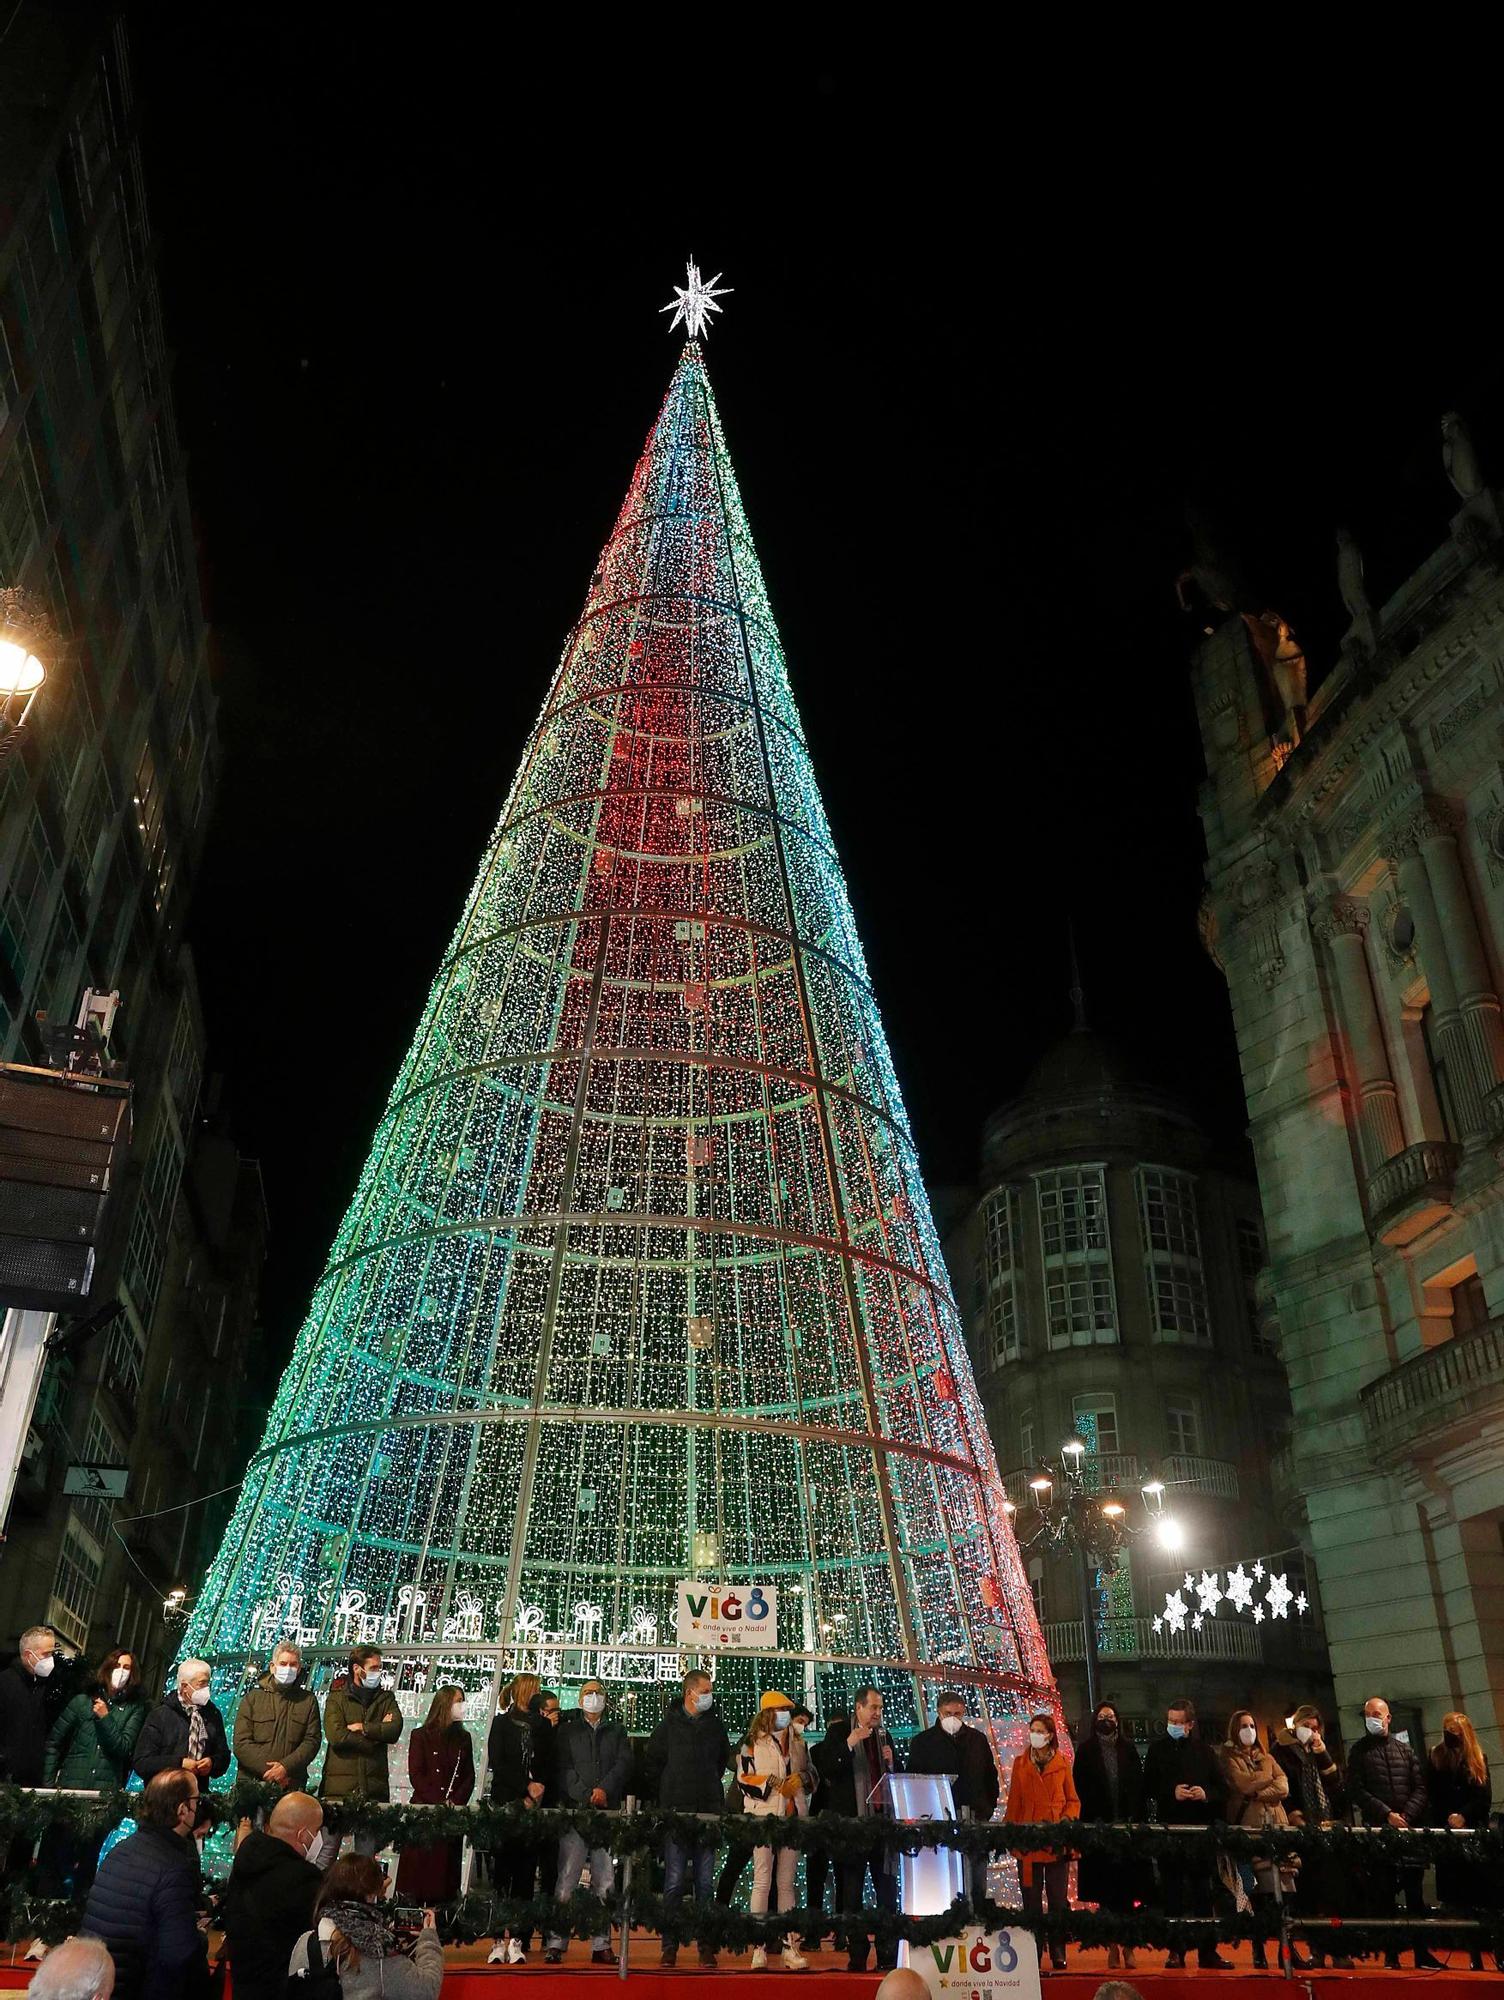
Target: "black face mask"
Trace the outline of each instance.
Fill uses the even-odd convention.
[[[1444,1731],[1444,1741],[1449,1748],[1456,1750],[1462,1748],[1462,1739],[1458,1733],[1451,1731]]]
[[[1094,1725],[1096,1733],[1103,1736],[1114,1736],[1117,1732],[1118,1726],[1115,1720],[1108,1718],[1098,1718]]]

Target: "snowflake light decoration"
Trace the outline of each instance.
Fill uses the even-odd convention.
[[[1256,1624],[1264,1622],[1265,1614],[1264,1606],[1259,1603],[1255,1603],[1252,1609],[1252,1615],[1253,1619]]]
[[[1183,1632],[1190,1607],[1182,1600],[1181,1591],[1166,1594],[1163,1617],[1170,1630],[1178,1635]]]
[[[1162,1615],[1157,1615],[1152,1618],[1151,1624],[1153,1633],[1157,1635],[1161,1634],[1164,1626],[1164,1620]]]
[[[1265,1574],[1265,1569],[1261,1560],[1256,1560],[1252,1566],[1252,1574],[1255,1579],[1262,1579]]]
[[[698,339],[708,328],[710,315],[723,311],[716,300],[731,293],[734,288],[724,287],[717,291],[721,274],[717,274],[707,282],[702,280],[696,263],[691,258],[686,267],[687,283],[685,287],[674,286],[675,299],[659,310],[674,313],[670,331],[683,323],[689,338]]]
[[[1303,1590],[1298,1595],[1295,1600],[1297,1612],[1303,1615],[1309,1609],[1308,1600]]]
[[[1202,1613],[1198,1611],[1191,1617],[1191,1627],[1193,1632],[1200,1632],[1204,1622]]]
[[[1237,1568],[1227,1573],[1226,1599],[1238,1612],[1248,1610],[1252,1601],[1253,1581],[1239,1562]]]
[[[1285,1620],[1289,1604],[1293,1601],[1294,1595],[1288,1587],[1285,1574],[1271,1574],[1268,1582],[1265,1601],[1269,1611],[1274,1618]]]
[[[1186,1572],[1183,1581],[1183,1588],[1190,1590],[1195,1590],[1195,1578],[1193,1572]]]
[[[1195,1588],[1199,1601],[1200,1613],[1205,1616],[1215,1617],[1218,1604],[1223,1600],[1223,1594],[1220,1588],[1218,1573],[1203,1571]]]

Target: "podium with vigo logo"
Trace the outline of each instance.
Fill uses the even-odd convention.
[[[1037,1948],[1029,1931],[1009,1929],[994,1932],[973,1926],[958,1935],[928,1944],[900,1946],[900,1961],[919,1973],[935,1996],[965,1996],[965,2000],[1039,2000],[1040,1984]],[[940,1915],[968,1890],[965,1858],[953,1849],[926,1846],[916,1854],[900,1856],[899,1905],[906,1915]],[[907,1823],[956,1818],[950,1777],[889,1772],[886,1781],[895,1819]]]

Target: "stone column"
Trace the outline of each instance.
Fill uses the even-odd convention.
[[[1351,1065],[1357,1089],[1360,1145],[1368,1176],[1404,1148],[1403,1130],[1367,960],[1364,936],[1369,920],[1368,907],[1352,899],[1337,896],[1316,919],[1317,934],[1327,943],[1335,970],[1342,1028],[1350,1051]]]
[[[1459,858],[1450,814],[1429,806],[1413,816],[1398,832],[1399,881],[1414,922],[1430,995],[1436,1037],[1445,1055],[1454,1103],[1464,1134],[1481,1135],[1488,1129],[1484,1098],[1504,1077],[1504,1029],[1501,1025],[1498,996],[1493,992]]]

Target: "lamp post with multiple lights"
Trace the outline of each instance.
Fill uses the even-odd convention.
[[[1029,1481],[1030,1501],[1026,1510],[1039,1518],[1031,1534],[1019,1537],[1025,1550],[1044,1544],[1075,1558],[1083,1624],[1083,1649],[1088,1707],[1094,1717],[1099,1700],[1100,1680],[1095,1613],[1092,1601],[1091,1570],[1107,1567],[1130,1540],[1152,1527],[1166,1550],[1178,1550],[1183,1538],[1178,1523],[1163,1513],[1165,1483],[1152,1469],[1139,1488],[1146,1518],[1138,1527],[1129,1522],[1126,1501],[1111,1491],[1093,1491],[1086,1474],[1087,1445],[1074,1434],[1062,1444],[1058,1461],[1045,1461]]]

